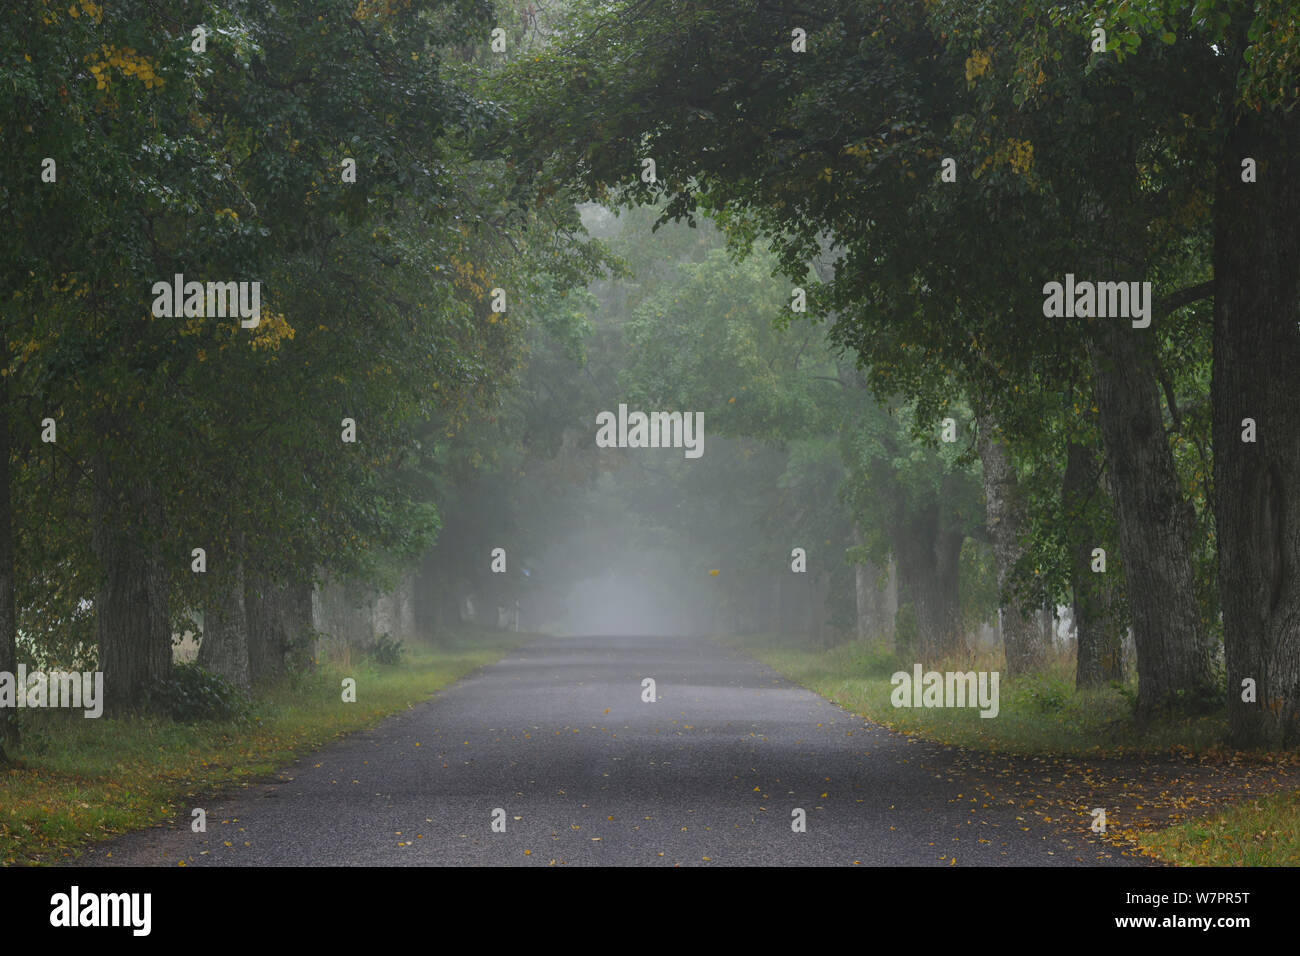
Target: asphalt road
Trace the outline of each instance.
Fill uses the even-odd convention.
[[[1100,852],[1104,844],[1076,823],[1067,832],[1022,819],[1013,805],[983,802],[953,765],[952,752],[872,725],[714,641],[663,637],[541,638],[370,731],[358,733],[286,767],[276,778],[206,803],[208,833],[191,833],[188,811],[178,811],[176,823],[118,837],[85,853],[76,865],[259,866],[306,865],[657,865],[1070,866],[1133,862]],[[642,679],[656,680],[657,702],[642,702]],[[792,810],[806,812],[806,832],[792,831]],[[494,809],[504,810],[505,833],[492,831]]]

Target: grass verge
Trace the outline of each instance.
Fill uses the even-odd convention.
[[[1300,791],[1290,791],[1244,802],[1223,812],[1186,822],[1138,837],[1138,845],[1159,858],[1185,866],[1300,866]]]
[[[239,720],[185,724],[154,717],[84,719],[79,713],[27,711],[22,745],[14,755],[18,765],[0,770],[0,861],[7,865],[61,862],[92,842],[175,816],[182,800],[213,793],[268,775],[300,754],[312,751],[345,734],[372,726],[394,713],[410,707],[477,668],[493,663],[531,635],[466,631],[437,646],[408,644],[402,665],[384,666],[367,661],[345,665],[322,663],[315,672],[257,697]],[[357,680],[357,703],[343,704],[339,684],[346,675]]]
[[[1132,718],[1135,685],[1112,685],[1084,691],[1074,689],[1073,663],[1063,656],[1051,660],[1043,672],[1011,681],[999,680],[999,708],[996,718],[982,718],[978,708],[893,707],[891,675],[901,670],[911,675],[914,663],[882,647],[856,641],[828,649],[800,647],[772,634],[722,638],[728,645],[747,652],[783,675],[841,706],[899,732],[956,746],[1015,754],[1118,755],[1189,750],[1200,752],[1219,750],[1227,730],[1226,710],[1199,716],[1177,716],[1139,726]],[[983,653],[925,668],[941,671],[1001,671],[1001,653]]]

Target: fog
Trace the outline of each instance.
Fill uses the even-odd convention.
[[[588,635],[687,634],[697,630],[690,621],[690,616],[676,599],[672,583],[660,575],[638,571],[631,572],[613,570],[597,578],[582,581],[570,589],[564,600],[566,610],[547,630],[562,635]]]

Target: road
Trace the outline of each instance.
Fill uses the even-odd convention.
[[[661,637],[540,638],[370,731],[356,733],[287,767],[275,778],[206,802],[207,833],[191,833],[187,808],[177,813],[176,823],[128,834],[90,849],[76,865],[259,866],[308,865],[669,865],[1056,866],[1129,863],[1074,820],[1066,830],[1019,818],[1015,805],[985,799],[947,749],[893,733],[838,708],[744,655],[712,641]],[[657,701],[642,702],[642,679],[656,681]],[[796,807],[806,812],[806,832],[791,828]],[[493,832],[495,809],[503,809],[505,832]]]

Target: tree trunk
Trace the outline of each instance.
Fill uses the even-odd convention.
[[[436,552],[431,552],[422,563],[416,610],[417,627],[428,640],[439,642],[445,637],[447,629],[456,622],[455,599],[448,581],[448,576],[436,558]]]
[[[1081,688],[1124,680],[1123,641],[1128,618],[1122,611],[1121,590],[1117,585],[1115,563],[1117,551],[1093,518],[1099,507],[1104,506],[1095,457],[1091,448],[1072,442],[1067,445],[1067,460],[1062,489],[1062,500],[1070,558],[1073,596],[1073,620],[1077,644],[1076,687]],[[1106,551],[1107,565],[1105,572],[1093,572],[1093,553],[1096,547]]]
[[[896,556],[892,554],[888,558],[887,571],[887,581],[883,595],[882,616],[883,628],[886,646],[893,650],[896,646],[896,623],[899,601],[898,570]]]
[[[958,569],[961,546],[965,538],[962,532],[939,528],[937,506],[932,506],[912,521],[891,526],[891,538],[897,558],[900,579],[907,598],[912,602],[917,624],[917,652],[921,662],[930,663],[966,649],[961,631]]]
[[[870,639],[879,628],[879,597],[876,586],[877,569],[872,563],[864,561],[854,565],[855,600],[856,614],[856,637],[860,642]],[[855,522],[852,528],[852,539],[855,547],[862,548],[864,539],[858,526]]]
[[[436,579],[427,583],[430,615],[428,619],[429,623],[429,635],[431,639],[436,640],[440,639],[447,626],[447,616],[446,612],[447,602],[444,588],[440,580]]]
[[[1010,585],[1014,569],[1025,550],[1022,538],[1024,511],[1013,466],[1004,441],[996,434],[993,421],[985,414],[977,418],[978,449],[982,465],[987,525],[993,542],[1007,677],[1011,677],[1040,669],[1044,661],[1044,646],[1036,630],[1032,615],[1024,613],[1021,603],[1012,595]]]
[[[197,658],[197,666],[224,678],[240,691],[247,693],[250,688],[250,662],[243,562],[233,554],[218,563],[215,573],[221,575],[218,585],[218,595],[212,608],[205,609],[204,620],[205,628]]]
[[[858,640],[891,642],[896,606],[895,568],[892,555],[885,567],[870,561],[855,564],[856,635]],[[864,539],[856,524],[852,528],[854,546],[861,547]]]
[[[283,676],[285,670],[284,653],[284,640],[279,627],[278,614],[279,588],[266,575],[250,574],[246,577],[244,594],[250,685],[260,685],[273,683]]]
[[[245,606],[248,640],[249,680],[253,686],[275,683],[291,671],[309,667],[312,630],[311,586],[305,583],[277,584],[264,575],[251,575],[245,583]]]
[[[1039,612],[1039,629],[1043,648],[1050,648],[1054,646],[1056,625],[1055,608],[1049,603],[1045,603]]]
[[[1215,290],[1212,388],[1215,513],[1232,742],[1239,747],[1280,747],[1300,742],[1300,418],[1293,395],[1300,354],[1300,118],[1271,111],[1259,116],[1246,114],[1232,130],[1221,166],[1215,206],[1214,253]],[[1258,161],[1259,183],[1241,182],[1241,161],[1248,156]],[[1245,418],[1255,420],[1256,442],[1242,441]],[[1255,680],[1255,702],[1242,701],[1244,679]]]
[[[810,633],[812,641],[820,647],[830,647],[834,642],[834,635],[830,626],[827,604],[830,598],[832,580],[830,575],[820,566],[800,576],[808,578]]]
[[[861,641],[869,640],[879,627],[879,617],[877,605],[877,597],[874,585],[874,567],[868,562],[855,565],[856,640]]]
[[[96,629],[99,663],[105,682],[105,713],[117,713],[138,707],[151,683],[170,678],[172,659],[171,632],[167,604],[167,573],[157,541],[161,513],[152,489],[146,484],[130,484],[122,496],[117,495],[108,461],[101,455],[93,466],[93,541],[102,576],[96,604]]]
[[[1183,499],[1163,424],[1154,362],[1139,350],[1138,336],[1151,334],[1113,319],[1104,321],[1097,340],[1089,343],[1104,447],[1110,475],[1131,612],[1139,682],[1137,708],[1141,718],[1184,697],[1189,704],[1214,692],[1209,651],[1198,613],[1190,551],[1193,520],[1189,504]]]
[[[415,630],[423,639],[431,641],[436,639],[444,625],[441,616],[442,599],[440,593],[436,551],[431,550],[423,556],[415,582],[413,596],[414,600]]]
[[[13,547],[12,506],[10,483],[10,466],[11,444],[8,413],[8,378],[0,378],[0,670],[16,677],[17,665],[16,636],[16,611],[14,598],[15,572],[15,560]],[[18,733],[14,717],[15,711],[8,708],[0,708],[0,764],[8,762],[7,750],[11,750],[18,745]],[[0,362],[8,366],[7,344],[0,329]]]

